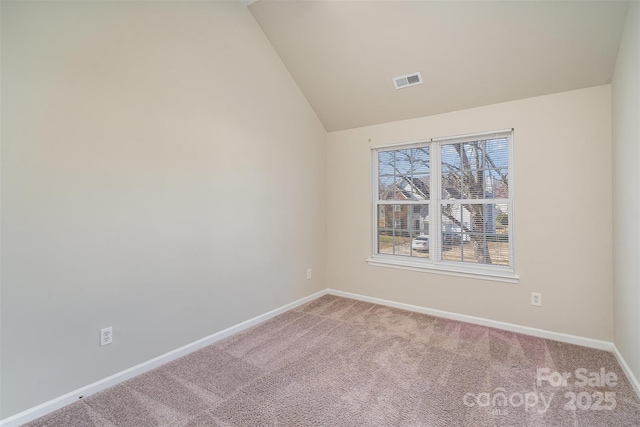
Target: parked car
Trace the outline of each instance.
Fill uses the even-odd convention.
[[[412,249],[416,251],[429,251],[429,237],[426,235],[421,235],[417,237],[412,241]]]

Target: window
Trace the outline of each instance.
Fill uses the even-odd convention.
[[[513,212],[512,157],[512,130],[465,136],[434,139],[421,142],[373,148],[373,174],[374,212],[378,215],[374,224],[373,252],[369,264],[442,272],[451,274],[515,282],[512,217]]]

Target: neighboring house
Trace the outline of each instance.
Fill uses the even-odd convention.
[[[456,199],[450,195],[448,191],[444,189],[442,191],[442,199],[451,199],[451,205],[446,205],[448,216],[443,216],[442,222],[445,233],[460,233],[463,227],[465,231],[474,232],[474,225],[471,219],[471,213],[461,205],[456,203]],[[502,205],[492,204],[488,205],[484,213],[484,233],[489,234],[497,234],[497,219],[500,214],[508,215],[508,205]],[[506,198],[508,192],[506,187],[498,180],[493,177],[487,177],[485,183],[485,197],[489,199],[498,198]],[[463,224],[461,228],[451,217]],[[470,236],[464,235],[463,240],[468,241]]]
[[[378,222],[380,228],[386,229],[391,234],[395,230],[400,230],[407,234],[429,234],[428,205],[412,205],[400,204],[398,205],[384,205],[379,207]],[[474,232],[474,225],[471,219],[471,213],[455,200],[446,189],[442,189],[442,200],[451,199],[451,204],[446,206],[448,215],[442,215],[443,233],[460,236],[463,231]],[[429,201],[430,193],[429,186],[421,178],[405,178],[388,190],[385,200],[412,201]],[[506,206],[490,205],[485,212],[484,223],[485,233],[496,234],[496,220],[500,214],[508,214]],[[504,190],[497,180],[490,178],[486,182],[485,198],[503,197]],[[465,235],[461,238],[465,241],[469,241],[469,236]],[[451,217],[455,218],[462,226],[455,222]]]
[[[428,205],[412,205],[400,204],[398,205],[383,205],[379,207],[378,222],[380,228],[388,229],[390,235],[395,230],[401,230],[401,234],[413,235],[420,234],[428,234],[429,230],[428,213]],[[401,182],[393,186],[387,193],[385,200],[412,201],[429,201],[429,189],[426,183],[419,178],[403,178]]]

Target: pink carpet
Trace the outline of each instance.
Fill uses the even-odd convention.
[[[325,296],[245,331],[27,424],[31,426],[99,427],[196,426],[423,426],[438,427],[461,426],[569,426],[640,427],[640,402],[613,355],[607,352],[333,296]],[[563,382],[563,372],[572,375]]]

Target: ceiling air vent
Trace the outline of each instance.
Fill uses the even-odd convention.
[[[392,78],[393,82],[396,89],[399,89],[408,87],[418,85],[423,83],[420,72],[414,73]]]

